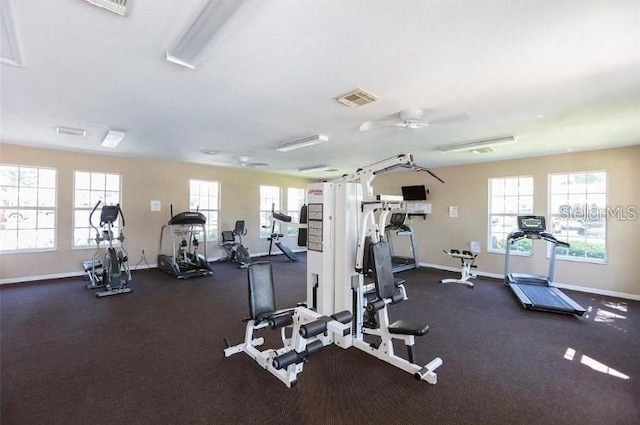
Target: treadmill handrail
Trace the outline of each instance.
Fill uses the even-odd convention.
[[[520,230],[509,233],[506,241],[512,243],[516,241],[524,238],[533,239],[541,239],[554,244],[559,247],[569,248],[570,244],[564,241],[560,241],[551,234],[546,232],[528,232]]]

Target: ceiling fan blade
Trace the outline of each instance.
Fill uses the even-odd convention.
[[[381,128],[386,127],[392,127],[398,125],[399,121],[396,119],[381,119],[383,120],[366,121],[359,127],[359,131],[367,131],[373,129]]]
[[[457,113],[459,114],[440,115],[442,116],[432,118],[432,119],[427,118],[427,122],[430,124],[441,124],[448,123],[465,121],[469,119],[468,114],[464,113]]]

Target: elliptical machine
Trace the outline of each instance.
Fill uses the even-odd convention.
[[[234,261],[238,263],[240,268],[247,268],[251,263],[251,257],[249,251],[243,244],[242,239],[247,233],[244,220],[237,220],[235,223],[235,228],[231,231],[222,231],[222,240],[221,245],[225,250],[227,254],[226,261]],[[236,235],[238,238],[238,242],[236,242]]]
[[[98,201],[90,213],[89,220],[91,226],[96,232],[95,240],[97,248],[91,260],[83,261],[84,270],[88,276],[89,282],[85,288],[90,289],[105,288],[105,290],[96,292],[96,297],[102,297],[132,292],[132,288],[126,286],[131,277],[128,261],[128,254],[124,247],[125,238],[122,230],[125,225],[125,219],[119,204],[113,205],[106,205],[102,207],[99,226],[101,230],[95,227],[91,218],[102,201]],[[114,237],[112,228],[119,215],[123,219],[118,236]],[[100,244],[104,241],[108,242],[103,261],[98,258]],[[113,244],[113,240],[120,241],[120,247],[117,251]]]

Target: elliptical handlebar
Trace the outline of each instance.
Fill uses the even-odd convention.
[[[125,227],[125,218],[123,213],[119,204],[117,204],[118,211],[120,216],[122,219],[122,224],[121,229]]]
[[[91,226],[99,235],[99,231],[96,226],[94,226],[92,221],[92,217],[98,207],[101,203],[101,202],[99,199],[98,201],[90,213],[89,220]]]

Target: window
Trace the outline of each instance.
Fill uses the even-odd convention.
[[[299,223],[300,213],[301,208],[305,203],[305,189],[295,188],[288,188],[287,193],[287,215],[292,216],[292,222]],[[287,229],[287,236],[295,236],[298,232],[298,228],[291,226]]]
[[[272,209],[279,211],[281,207],[280,197],[281,199],[280,188],[276,186],[260,186],[260,238],[267,238],[271,235],[272,219],[271,221],[272,213]],[[280,228],[278,223],[275,223],[274,232],[280,233]]]
[[[208,242],[218,241],[219,205],[219,182],[215,181],[190,180],[190,195],[189,206],[190,210],[199,212],[205,215],[206,219],[206,238]]]
[[[95,230],[91,227],[90,220],[90,213],[99,200],[102,204],[96,210],[92,217],[94,225],[97,227],[100,221],[101,207],[103,204],[110,205],[120,204],[121,178],[119,174],[98,172],[74,171],[74,222],[73,247],[95,247]],[[113,224],[113,232],[115,236],[119,233],[119,219]],[[113,243],[118,243],[115,239]]]
[[[533,214],[533,176],[520,177],[496,178],[489,179],[489,231],[488,252],[504,253],[506,240],[509,233],[517,229],[517,215]],[[511,245],[511,253],[517,253],[531,255],[532,251],[531,239],[523,239]]]
[[[39,250],[54,250],[56,245],[55,237],[56,211],[56,195],[57,171],[51,168],[29,167],[10,165],[0,165],[0,252]]]
[[[549,175],[549,216],[551,224],[547,225],[557,238],[569,242],[571,247],[557,250],[558,258],[598,262],[605,262],[606,254],[605,234],[607,214],[616,212],[607,208],[607,176],[605,171],[585,172]]]

